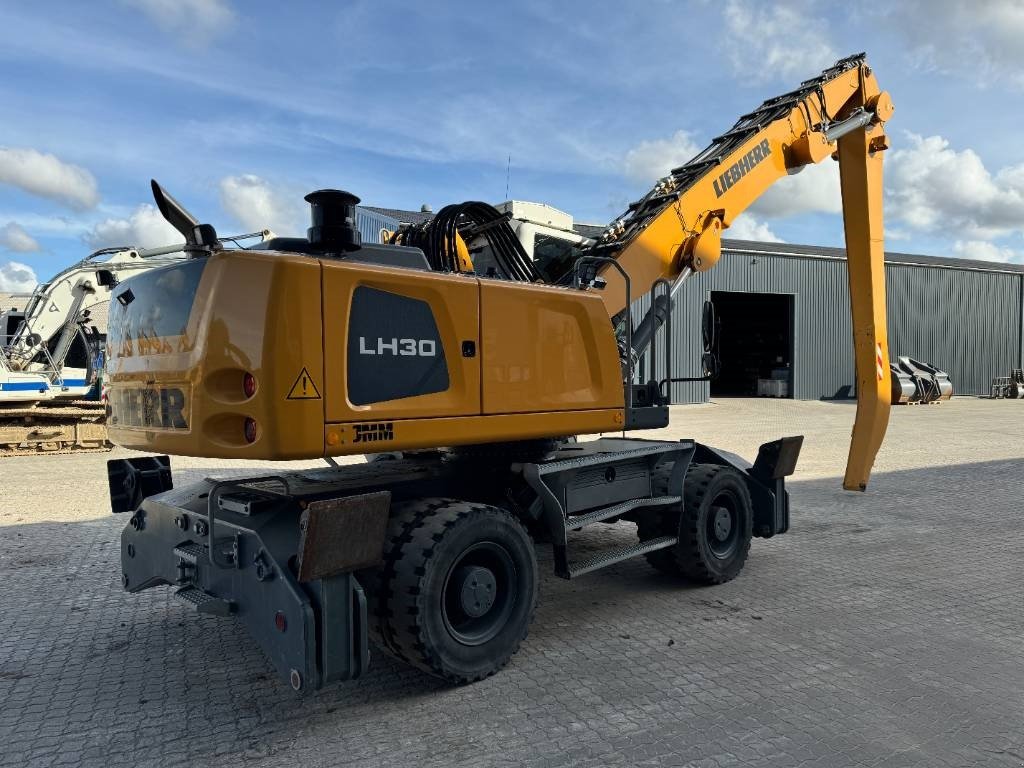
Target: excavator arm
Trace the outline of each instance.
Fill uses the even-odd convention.
[[[743,117],[688,163],[675,169],[612,224],[586,256],[613,257],[622,271],[607,263],[597,274],[604,282],[602,294],[611,317],[621,318],[627,306],[627,281],[630,299],[635,299],[660,279],[667,279],[675,290],[692,273],[712,269],[720,257],[722,232],[778,179],[832,156],[839,159],[856,365],[858,403],[844,485],[847,490],[864,490],[887,426],[891,395],[886,325],[882,204],[882,151],[888,147],[883,125],[894,111],[889,95],[880,89],[863,53],[843,59],[790,93],[775,97]]]

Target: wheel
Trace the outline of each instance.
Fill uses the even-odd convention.
[[[373,638],[388,653],[424,671],[459,685],[482,679],[504,667],[527,634],[536,608],[538,590],[537,565],[532,543],[524,527],[504,509],[448,499],[423,499],[395,505],[386,543],[384,564],[378,575],[371,603],[375,610]]]
[[[743,477],[734,469],[718,465],[694,465],[688,473],[684,485],[683,513],[680,529],[680,543],[675,549],[681,569],[692,580],[709,584],[720,584],[732,580],[740,573],[748,557],[752,535],[752,502]]]
[[[393,655],[397,655],[391,648],[386,634],[390,628],[385,620],[387,613],[387,600],[394,571],[394,560],[401,555],[402,547],[409,542],[409,531],[426,516],[452,501],[448,499],[416,499],[411,501],[395,503],[391,508],[385,536],[383,563],[379,568],[358,571],[357,576],[367,598],[368,628],[369,637],[377,646]],[[371,454],[367,461],[373,461]]]
[[[752,535],[752,503],[743,477],[734,469],[718,465],[695,464],[690,467],[684,481],[682,510],[671,513],[662,512],[642,518],[638,525],[641,541],[678,532],[680,541],[676,547],[649,553],[647,557],[652,566],[664,573],[683,576],[698,583],[719,584],[732,580],[740,573],[748,557]],[[659,471],[655,475],[657,493],[667,493],[667,471]]]

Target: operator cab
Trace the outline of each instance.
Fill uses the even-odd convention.
[[[23,311],[15,309],[10,309],[0,313],[0,348],[5,348],[10,345],[25,319],[26,313]]]

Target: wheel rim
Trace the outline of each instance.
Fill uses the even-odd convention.
[[[737,499],[731,493],[725,492],[715,497],[709,509],[706,525],[706,536],[711,553],[718,559],[727,559],[733,555],[737,548],[741,533],[741,527],[738,511],[740,507]]]
[[[445,581],[442,597],[442,614],[445,625],[452,637],[462,644],[472,646],[483,644],[498,635],[508,622],[517,598],[516,569],[512,557],[504,547],[494,542],[478,542],[464,551],[451,567]]]

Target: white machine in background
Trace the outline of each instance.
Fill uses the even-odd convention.
[[[114,248],[99,250],[36,287],[23,308],[0,312],[0,457],[45,452],[109,450],[105,425],[105,406],[99,399],[85,400],[98,382],[103,337],[90,322],[92,313],[102,304],[110,301],[112,287],[136,274],[186,259],[183,243],[154,249]],[[268,229],[255,233],[220,239],[225,242],[274,236]]]
[[[94,364],[99,341],[89,329],[90,316],[96,305],[110,301],[110,287],[134,274],[184,259],[180,244],[151,250],[123,249],[99,251],[59,273],[49,281],[39,284],[21,311],[9,310],[0,316],[0,329],[5,337],[2,349],[4,371],[0,367],[0,403],[12,400],[46,400],[56,398],[78,399],[86,396],[95,382]]]

